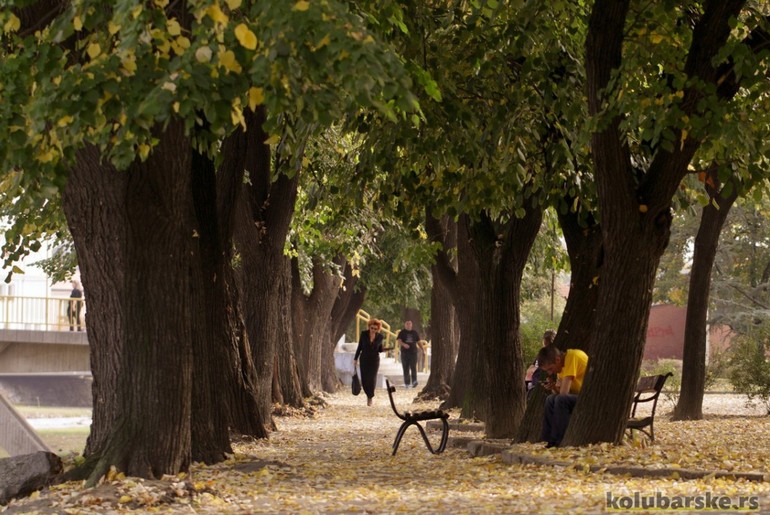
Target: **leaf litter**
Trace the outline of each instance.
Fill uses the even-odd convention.
[[[606,511],[608,496],[665,495],[758,496],[763,511],[770,508],[770,474],[762,482],[711,476],[695,480],[680,480],[674,475],[662,478],[621,476],[587,471],[591,465],[609,466],[622,465],[651,469],[672,468],[770,473],[770,418],[734,409],[734,401],[724,415],[708,415],[703,421],[671,422],[661,409],[656,418],[656,442],[645,445],[635,440],[619,446],[603,444],[579,448],[545,449],[542,444],[512,444],[511,451],[571,464],[567,467],[531,464],[511,465],[504,463],[499,454],[473,459],[464,448],[449,448],[441,455],[430,455],[416,428],[408,428],[396,456],[391,456],[393,440],[401,422],[393,414],[384,391],[379,390],[372,408],[363,399],[343,393],[328,396],[326,408],[315,410],[310,417],[293,410],[276,419],[278,430],[267,440],[243,439],[234,444],[234,453],[227,461],[213,465],[194,464],[188,473],[156,480],[141,480],[112,471],[97,488],[85,488],[81,482],[64,483],[11,502],[0,511],[10,513],[336,513],[515,513],[519,512],[594,513]],[[416,392],[401,389],[395,395],[400,408],[411,404]],[[412,404],[413,409],[435,409],[437,402]],[[430,431],[429,435],[435,446],[441,433]],[[450,437],[468,433],[450,432]]]

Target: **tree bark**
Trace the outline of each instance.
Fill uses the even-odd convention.
[[[193,361],[191,325],[192,310],[191,271],[195,249],[193,240],[194,218],[190,169],[191,151],[181,123],[172,123],[156,136],[161,140],[155,150],[144,163],[133,163],[123,175],[99,167],[88,159],[80,159],[72,173],[71,202],[83,193],[74,191],[98,172],[105,174],[94,184],[121,195],[113,209],[105,209],[101,214],[118,214],[118,219],[100,220],[97,240],[86,242],[83,256],[87,261],[94,255],[100,263],[88,263],[81,271],[84,283],[89,285],[89,321],[93,318],[97,328],[105,321],[123,320],[117,340],[124,345],[113,368],[106,369],[102,351],[113,347],[98,339],[104,335],[97,333],[92,344],[98,357],[95,372],[95,394],[102,396],[104,387],[115,388],[106,397],[109,403],[94,419],[94,437],[90,443],[86,471],[91,471],[89,482],[94,483],[113,465],[128,475],[155,477],[186,470],[191,458],[191,432],[190,428]],[[123,295],[124,303],[109,307],[122,307],[121,314],[103,312],[106,306],[99,303],[108,287]],[[91,275],[95,268],[114,260],[123,266],[107,283],[101,271]],[[78,219],[75,215],[73,235],[79,232]],[[114,234],[101,232],[118,226],[122,227]],[[123,188],[119,191],[108,185],[112,180]],[[106,249],[117,250],[117,255],[107,256]],[[102,247],[112,237],[114,242]],[[99,204],[90,199],[89,205]]]
[[[455,265],[445,251],[457,246],[457,223],[445,215],[438,221],[428,212],[426,216],[426,229],[432,241],[440,242],[442,247],[440,251],[442,264],[435,263],[431,268],[433,287],[431,293],[431,343],[430,374],[429,379],[418,396],[423,399],[449,399],[459,344],[459,333],[457,329],[454,300],[449,288],[445,284],[445,274],[452,283],[456,281]],[[448,269],[443,275],[439,269],[442,265]]]
[[[695,241],[688,295],[683,354],[682,382],[679,398],[673,414],[673,420],[699,420],[703,418],[702,407],[706,376],[706,359],[707,319],[710,291],[712,267],[716,256],[720,234],[727,216],[738,195],[738,185],[732,182],[730,195],[720,195],[716,166],[707,171],[706,188],[712,201],[703,208],[700,225]]]
[[[93,405],[91,430],[83,453],[86,458],[99,454],[105,446],[118,413],[117,381],[121,373],[125,333],[124,303],[128,302],[124,280],[126,269],[124,251],[126,245],[128,222],[123,200],[127,189],[128,175],[102,163],[100,152],[94,147],[87,147],[78,153],[77,161],[70,174],[63,195],[63,208],[78,256],[82,282],[88,295],[89,308],[86,317],[93,382],[92,387]]]
[[[620,127],[621,115],[617,114],[592,135],[592,153],[594,157],[597,188],[601,209],[604,255],[597,308],[596,327],[589,346],[591,354],[584,387],[561,445],[582,445],[601,442],[621,442],[642,357],[656,269],[661,255],[667,245],[671,222],[670,203],[700,142],[696,136],[685,137],[677,127],[672,128],[677,143],[672,150],[657,149],[647,172],[640,177],[632,167],[629,150],[624,141]],[[597,0],[590,17],[586,47],[586,69],[589,109],[591,116],[601,113],[613,72],[620,68],[628,1]],[[703,14],[695,26],[692,42],[685,66],[685,73],[696,82],[714,85],[720,97],[727,98],[737,91],[730,83],[728,71],[713,68],[713,59],[730,35],[729,20],[738,15],[745,1],[740,0],[707,3]],[[684,93],[680,109],[689,117],[703,116],[704,90],[689,86]]]
[[[560,349],[575,348],[590,352],[588,347],[596,316],[596,305],[598,297],[598,285],[594,281],[599,277],[602,255],[602,243],[600,226],[590,217],[582,227],[577,213],[558,214],[569,257],[571,272],[569,293],[554,343]],[[545,400],[548,392],[537,386],[529,395],[524,416],[517,435],[517,442],[536,442],[540,440]]]
[[[322,387],[325,392],[334,393],[340,389],[341,383],[337,375],[334,353],[337,343],[355,318],[356,314],[363,304],[365,293],[365,286],[358,286],[358,277],[353,275],[352,267],[345,262],[344,266],[342,287],[338,291],[330,316],[330,322],[328,326],[328,337],[322,348]]]
[[[479,220],[471,225],[471,243],[477,262],[478,269],[487,271],[479,274],[480,280],[475,301],[480,332],[476,333],[476,345],[481,349],[482,359],[471,364],[474,376],[472,387],[474,397],[484,404],[488,416],[484,420],[488,438],[511,438],[515,436],[524,413],[526,396],[523,382],[510,379],[524,377],[523,358],[519,331],[520,323],[519,302],[522,276],[529,252],[539,230],[542,219],[542,208],[527,205],[524,218],[513,218],[506,223],[502,232],[484,212]]]
[[[273,175],[269,145],[264,143],[268,136],[262,127],[266,113],[260,107],[254,115],[246,114],[248,131],[255,140],[247,152],[245,168],[249,174],[250,183],[243,185],[238,203],[234,234],[236,245],[241,257],[241,295],[242,309],[254,360],[261,419],[272,429],[276,428],[272,419],[273,379],[276,363],[276,345],[292,346],[291,323],[288,319],[290,307],[289,287],[283,282],[291,279],[282,271],[287,270],[283,250],[294,209],[297,192],[298,174],[289,177],[283,173],[284,164],[279,161],[276,166],[279,171],[276,179],[272,180]]]

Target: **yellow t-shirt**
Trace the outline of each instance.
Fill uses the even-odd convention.
[[[587,354],[581,350],[575,349],[567,349],[564,355],[564,364],[562,370],[556,375],[560,379],[569,376],[574,376],[570,386],[570,394],[577,394],[581,391],[583,382],[587,368],[588,360]]]

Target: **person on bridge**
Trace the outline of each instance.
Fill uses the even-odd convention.
[[[368,321],[368,329],[362,332],[359,339],[359,343],[354,358],[354,367],[359,364],[359,357],[361,358],[360,365],[362,387],[367,396],[367,405],[371,407],[376,384],[380,361],[379,353],[384,352],[383,343],[383,335],[379,332],[382,325],[380,321],[373,318]]]
[[[76,325],[78,331],[82,331],[80,315],[83,303],[82,298],[83,298],[83,294],[80,283],[77,279],[74,279],[70,282],[73,288],[69,298],[77,300],[70,300],[68,304],[67,311],[69,322],[70,331],[74,331]]]

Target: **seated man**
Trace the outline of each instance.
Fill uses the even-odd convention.
[[[558,381],[549,380],[541,384],[552,393],[546,400],[541,440],[546,441],[549,448],[560,444],[568,426],[570,416],[577,402],[578,394],[581,390],[588,363],[588,357],[583,351],[576,349],[569,349],[563,352],[550,344],[540,350],[537,357],[540,368],[550,375],[556,374]]]

